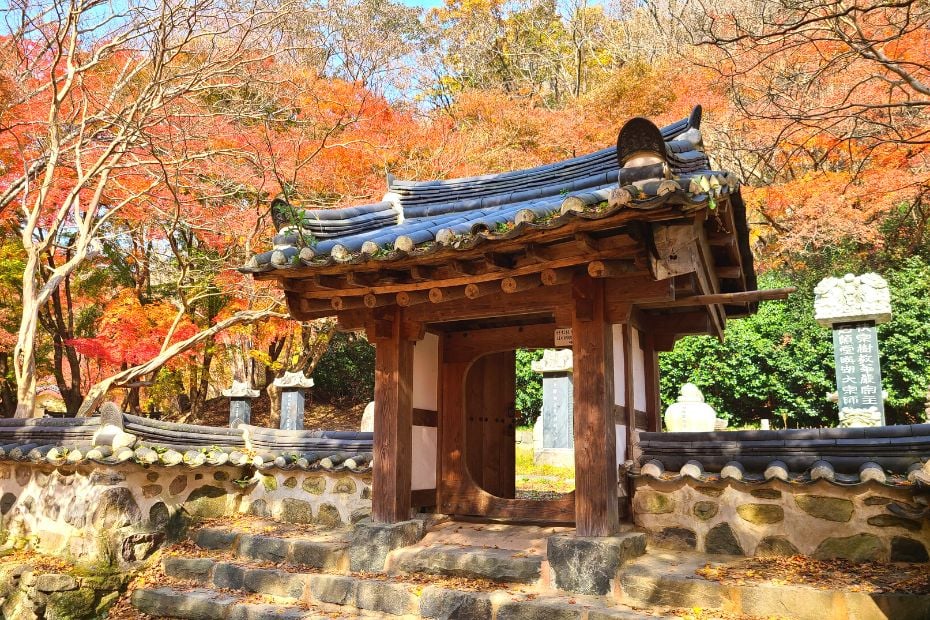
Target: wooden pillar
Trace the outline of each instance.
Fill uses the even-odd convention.
[[[368,329],[369,339],[374,341],[376,348],[375,375],[375,408],[373,454],[372,520],[381,523],[394,523],[410,519],[411,502],[413,357],[413,342],[403,322],[401,309],[395,306],[386,309]]]
[[[576,529],[578,536],[609,536],[618,532],[618,471],[616,459],[616,431],[613,410],[614,403],[612,334],[605,307],[605,280],[582,275],[573,280],[573,311],[572,316],[573,344]]]
[[[641,344],[643,344],[646,397],[646,408],[648,423],[647,430],[651,432],[657,432],[661,430],[661,408],[658,355],[655,345],[653,334],[641,333]]]

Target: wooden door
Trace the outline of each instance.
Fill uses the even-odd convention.
[[[516,358],[514,350],[486,355],[476,360],[468,370],[465,380],[465,427],[466,461],[471,478],[486,491],[501,498],[515,498],[515,426]]]
[[[483,517],[521,522],[573,523],[575,518],[575,496],[573,492],[552,500],[515,499],[515,430],[512,407],[515,397],[515,354],[512,348],[523,343],[511,344],[505,354],[484,350],[464,353],[461,347],[449,347],[450,338],[455,334],[445,334],[441,346],[439,424],[439,473],[437,485],[438,507],[440,512],[452,515]],[[530,340],[530,346],[541,346]]]

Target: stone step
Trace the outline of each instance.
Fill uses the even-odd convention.
[[[660,606],[712,609],[758,617],[783,617],[795,620],[863,620],[877,618],[930,618],[930,596],[899,593],[872,593],[823,589],[805,585],[765,583],[726,584],[702,578],[694,572],[701,567],[720,565],[744,559],[740,556],[709,556],[705,554],[682,552],[667,553],[651,551],[646,555],[628,562],[620,569],[621,603],[641,607]]]
[[[428,546],[417,546],[401,548],[390,553],[386,565],[387,573],[399,575],[416,573],[482,579],[498,582],[531,584],[540,581],[542,566],[545,559],[543,555],[528,555],[516,550],[435,544]]]
[[[201,548],[209,550],[232,551],[234,555],[245,560],[264,561],[289,564],[333,571],[343,571],[348,569],[349,559],[348,550],[349,542],[344,532],[340,531],[323,532],[315,536],[299,536],[264,534],[251,534],[223,528],[205,527],[197,531],[193,537],[194,542]]]
[[[382,615],[350,613],[338,616],[329,610],[314,610],[299,606],[291,606],[245,602],[242,598],[207,589],[180,590],[168,587],[153,589],[139,589],[134,591],[131,598],[133,607],[139,611],[152,617],[185,620],[353,620],[386,618]]]
[[[530,593],[518,590],[464,591],[437,585],[423,585],[421,579],[416,582],[390,578],[374,579],[365,576],[291,572],[279,569],[261,568],[208,558],[186,558],[174,556],[163,559],[163,569],[168,577],[196,582],[201,587],[194,590],[197,605],[212,590],[202,588],[215,588],[228,592],[262,594],[291,605],[301,602],[312,607],[343,610],[349,614],[384,614],[390,617],[426,618],[447,620],[453,618],[491,620],[616,620],[658,619],[654,614],[635,611],[608,598]],[[218,608],[235,608],[235,598],[228,594],[215,593]],[[233,611],[214,611],[215,615],[191,616],[178,615],[169,617],[228,620],[223,614]],[[177,613],[180,603],[170,601],[162,608]],[[137,608],[142,608],[154,594],[135,595],[142,597]]]

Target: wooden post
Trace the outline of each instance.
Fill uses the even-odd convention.
[[[382,320],[385,327],[389,324],[390,329],[374,336],[376,348],[375,373],[375,417],[374,422],[372,521],[383,523],[394,523],[410,519],[411,498],[412,436],[413,342],[407,336],[403,328],[402,311],[395,306],[386,309]]]
[[[572,290],[574,306],[572,316],[574,373],[574,415],[576,502],[576,531],[579,536],[609,536],[618,532],[618,471],[616,459],[616,430],[613,412],[613,349],[611,326],[606,317],[604,281],[580,274],[573,282]]]

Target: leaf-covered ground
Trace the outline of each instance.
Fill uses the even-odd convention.
[[[797,555],[789,557],[749,558],[728,565],[716,566],[708,565],[696,571],[701,577],[726,584],[743,585],[759,584],[782,585],[802,585],[823,589],[831,589],[854,592],[877,593],[892,592],[914,594],[930,594],[930,567],[924,564],[884,563],[855,563],[844,560],[823,561]]]

